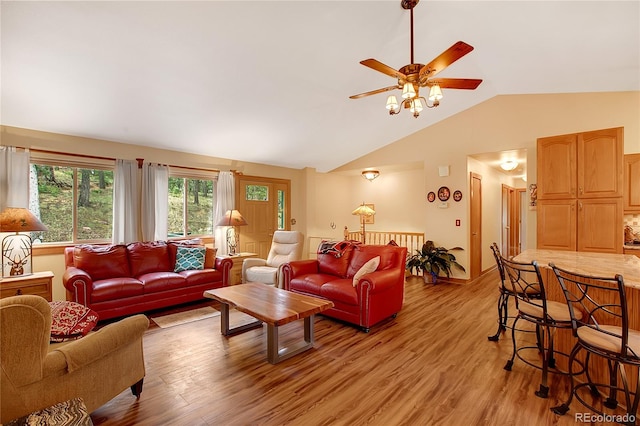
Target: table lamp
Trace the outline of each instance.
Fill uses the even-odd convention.
[[[362,244],[366,243],[365,238],[365,218],[372,216],[376,213],[374,210],[363,203],[351,213],[354,215],[360,215],[361,219],[361,227],[360,231],[362,238]]]
[[[239,211],[234,209],[235,210],[228,210],[225,214],[216,224],[216,226],[224,226],[228,227],[226,235],[228,250],[228,254],[231,256],[236,255],[236,250],[238,249],[240,237],[237,227],[240,226],[244,226],[249,225]]]
[[[6,236],[2,239],[2,276],[6,277],[28,275],[32,274],[32,239],[30,234],[21,234],[21,232],[46,231],[47,227],[34,215],[26,208],[7,207],[0,214],[0,232],[16,232]],[[29,272],[25,274],[25,266],[28,265]]]

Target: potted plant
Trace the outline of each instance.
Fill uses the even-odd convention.
[[[461,246],[448,249],[442,247],[438,247],[430,240],[425,242],[420,250],[416,250],[416,253],[407,258],[406,267],[411,273],[421,271],[423,271],[423,277],[426,282],[437,283],[437,277],[443,274],[449,279],[453,266],[465,273],[465,268],[457,262],[455,256],[448,251],[453,250],[462,250]]]

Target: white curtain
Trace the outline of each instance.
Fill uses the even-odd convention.
[[[218,177],[217,190],[217,201],[214,219],[214,226],[224,215],[226,211],[234,209],[235,204],[234,179],[232,172],[220,172]],[[215,227],[214,236],[215,245],[218,250],[218,253],[223,255],[228,254],[228,248],[226,242],[226,227]]]
[[[138,192],[138,173],[137,162],[134,160],[125,160],[117,159],[115,165],[113,199],[113,235],[112,240],[114,244],[127,244],[138,240],[138,217],[139,213]]]
[[[169,170],[167,166],[155,164],[144,163],[142,170],[142,205],[141,226],[143,241],[167,240],[168,231],[168,188]]]
[[[30,156],[28,150],[18,150],[14,147],[0,146],[0,211],[7,207],[14,207],[29,208],[29,169]]]

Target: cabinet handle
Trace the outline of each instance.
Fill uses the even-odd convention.
[[[582,202],[580,202],[578,203],[579,209],[580,210],[582,211],[583,207]]]
[[[22,294],[22,289],[17,289],[15,295],[22,295],[23,293]]]
[[[579,189],[579,191],[581,195],[584,194],[584,190],[582,186],[580,186]]]

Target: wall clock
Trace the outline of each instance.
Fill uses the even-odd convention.
[[[447,201],[450,197],[450,192],[448,187],[444,186],[438,189],[438,193],[437,193],[439,201]]]

